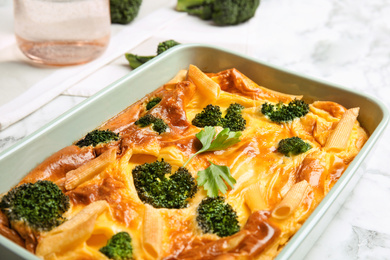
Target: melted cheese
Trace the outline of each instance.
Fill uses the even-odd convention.
[[[340,105],[333,102],[315,102],[310,105],[310,111],[306,116],[288,123],[277,124],[272,122],[259,111],[264,102],[276,103],[280,101],[286,103],[300,97],[283,94],[261,87],[234,69],[214,74],[203,74],[192,66],[189,70],[195,70],[194,75],[199,75],[175,84],[171,83],[160,88],[102,125],[99,129],[109,129],[120,134],[122,141],[115,144],[120,150],[116,161],[93,177],[72,190],[66,191],[71,200],[72,208],[67,214],[68,218],[74,216],[80,209],[96,200],[107,200],[111,209],[98,217],[91,235],[87,240],[65,252],[57,252],[53,259],[107,259],[99,250],[111,236],[121,231],[127,231],[132,237],[134,252],[134,259],[154,259],[142,249],[145,206],[136,193],[132,177],[132,169],[138,165],[163,158],[172,165],[174,170],[181,166],[200,147],[194,135],[201,130],[191,124],[191,120],[209,103],[220,106],[222,111],[226,110],[231,103],[238,103],[244,106],[242,113],[246,123],[240,142],[224,150],[200,154],[191,161],[187,167],[195,178],[198,171],[207,168],[209,160],[216,164],[228,166],[237,182],[225,195],[226,201],[236,210],[242,231],[230,239],[222,239],[215,235],[203,234],[196,224],[196,209],[202,199],[206,197],[206,192],[201,187],[186,209],[158,209],[162,219],[162,230],[161,255],[157,258],[176,259],[217,259],[221,254],[231,258],[250,259],[274,258],[283,246],[298,229],[326,194],[359,151],[368,137],[365,132],[356,121],[346,149],[338,153],[330,153],[322,149],[328,136],[346,109]],[[67,171],[75,169],[93,159],[92,154],[100,155],[107,147],[95,148],[91,154],[91,147],[81,148],[72,145],[49,158],[26,176],[23,182],[33,182],[39,179],[48,179],[60,184]],[[301,203],[291,216],[282,220],[272,219],[269,213],[282,199],[295,182],[305,180],[311,185]],[[169,132],[159,135],[149,127],[139,128],[133,123],[146,112],[144,104],[152,96],[159,96],[163,99],[150,113],[163,119],[169,126]],[[279,140],[297,135],[311,144],[312,149],[303,154],[291,157],[284,156],[276,151]],[[263,212],[252,213],[245,200],[245,195],[251,185],[259,185]],[[218,241],[222,241],[233,249],[222,248]],[[265,233],[260,236],[256,229],[261,227]]]

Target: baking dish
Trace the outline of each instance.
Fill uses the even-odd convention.
[[[249,57],[207,45],[189,44],[178,46],[164,53],[106,88],[0,154],[0,192],[7,191],[40,162],[53,153],[79,139],[105,121],[169,80],[181,69],[186,69],[192,63],[205,72],[216,72],[235,67],[258,84],[277,91],[290,94],[303,95],[305,101],[310,103],[314,100],[325,100],[334,101],[343,105],[348,108],[359,106],[361,111],[358,119],[371,136],[363,148],[336,184],[279,255],[276,259],[301,259],[307,252],[337,211],[363,172],[359,167],[383,131],[390,117],[384,106],[380,101],[345,88],[299,75],[261,62]],[[6,259],[39,259],[15,244],[0,236],[0,255]]]

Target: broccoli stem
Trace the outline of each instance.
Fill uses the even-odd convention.
[[[129,63],[129,66],[133,69],[137,68],[148,61],[152,59],[157,56],[140,56],[129,53],[126,53],[125,56]]]
[[[190,8],[196,6],[200,6],[206,3],[206,2],[210,2],[211,3],[213,1],[201,0],[178,0],[176,7],[176,10],[179,11],[186,11]]]

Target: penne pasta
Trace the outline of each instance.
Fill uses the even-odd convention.
[[[281,101],[282,102],[289,102],[295,99],[302,99],[303,95],[292,95],[283,93],[266,88],[258,85],[250,79],[241,73],[236,70],[231,71],[236,77],[236,83],[238,86],[241,82],[245,87],[246,89],[255,90],[256,90],[257,94],[258,97],[262,99],[268,99],[277,102]]]
[[[116,159],[116,155],[117,149],[115,148],[111,148],[98,157],[74,170],[70,171],[66,174],[65,186],[66,190],[71,190],[75,188],[86,181],[92,178],[100,172],[107,166]]]
[[[250,208],[251,212],[254,212],[260,210],[264,210],[268,208],[267,202],[265,200],[265,195],[264,191],[265,187],[262,187],[261,183],[259,181],[258,183],[252,184],[246,191],[244,197],[245,195],[245,201],[248,207]]]
[[[65,187],[66,177],[62,177],[64,178],[61,178],[54,182],[55,184],[62,188],[64,188]]]
[[[240,243],[249,235],[249,232],[242,231],[230,237],[227,240],[223,247],[224,251],[229,252],[227,251],[232,251],[239,247]]]
[[[188,80],[192,81],[196,86],[197,88],[197,92],[199,92],[202,96],[207,97],[207,98],[208,99],[203,101],[210,102],[215,102],[219,96],[220,94],[220,86],[205,74],[198,68],[196,66],[190,65],[188,73]]]
[[[44,235],[38,244],[36,250],[37,255],[46,259],[46,255],[49,259],[54,256],[52,255],[57,253],[64,252],[73,246],[79,244],[85,241],[91,236],[97,217],[106,210],[109,206],[106,201],[97,201],[90,204],[84,208],[77,214],[71,219]]]
[[[133,154],[143,154],[152,155],[157,157],[159,154],[160,149],[161,151],[161,147],[158,142],[157,142],[153,140],[145,147],[141,146],[137,146],[133,147],[132,146]]]
[[[142,234],[143,240],[143,247],[146,252],[154,259],[161,259],[161,246],[163,231],[163,227],[162,218],[158,210],[149,205],[145,205],[144,219],[143,226]]]
[[[358,116],[359,110],[358,106],[357,108],[348,109],[343,115],[333,131],[330,134],[327,140],[325,145],[325,149],[328,151],[333,151],[338,152],[343,150],[347,147],[348,141],[352,131],[355,122]]]
[[[188,70],[180,70],[171,80],[166,83],[169,84],[174,84],[185,80],[187,76]]]
[[[122,151],[122,156],[119,160],[117,174],[122,174],[122,176],[126,179],[128,179],[128,183],[132,183],[133,182],[132,175],[130,174],[128,174],[128,170],[129,162],[131,159],[133,155],[133,150],[129,148],[125,151]]]
[[[313,130],[313,135],[316,141],[323,146],[325,146],[327,140],[331,131],[332,127],[332,122],[326,121],[326,120],[322,118],[318,118],[316,121],[316,123]]]
[[[297,183],[293,185],[281,202],[278,204],[272,212],[272,217],[276,219],[284,219],[290,216],[299,205],[306,191],[309,186],[309,183],[305,180],[302,181]]]

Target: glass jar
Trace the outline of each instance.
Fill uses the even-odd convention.
[[[109,0],[14,0],[14,29],[18,45],[21,51],[29,58],[35,62],[50,65],[60,66],[82,64],[90,61],[96,58],[102,54],[108,45],[110,36],[110,17]]]

